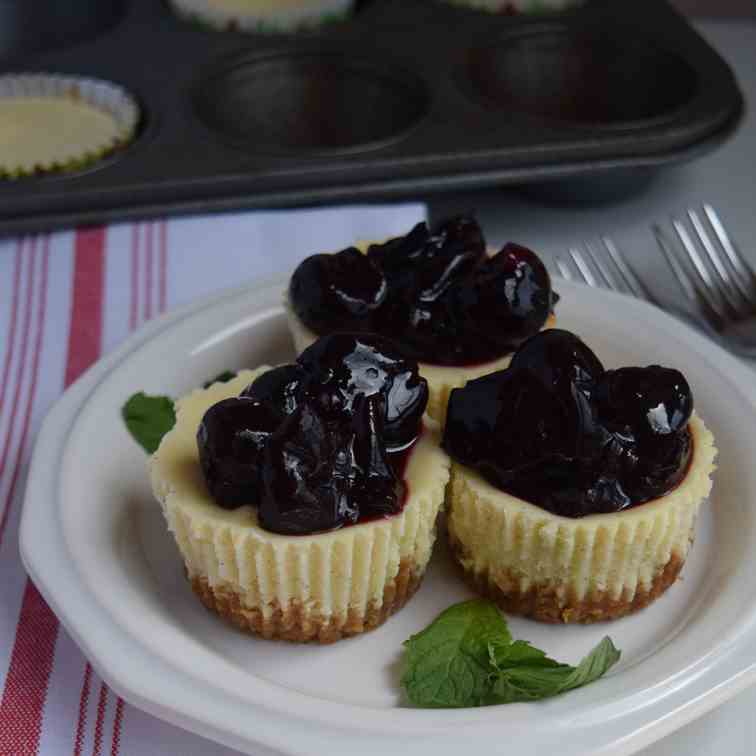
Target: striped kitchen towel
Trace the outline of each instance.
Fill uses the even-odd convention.
[[[70,384],[94,362],[148,320],[176,306],[221,289],[287,271],[309,253],[342,248],[359,238],[379,238],[402,233],[426,214],[422,205],[393,205],[260,212],[110,226],[0,241],[0,691],[0,756],[90,756],[228,756],[234,752],[159,721],[127,704],[108,689],[69,637],[24,571],[19,558],[17,534],[26,476],[35,435],[47,410]]]

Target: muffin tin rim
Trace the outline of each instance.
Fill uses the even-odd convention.
[[[208,144],[208,129],[195,117],[189,124],[181,100],[189,83],[174,61],[177,83],[175,96],[152,93],[144,75],[114,61],[128,50],[139,27],[145,29],[147,47],[154,46],[158,33],[183,50],[200,49],[199,63],[187,60],[200,74],[220,59],[240,55],[257,43],[262,50],[306,44],[369,45],[372,23],[385,39],[397,25],[397,13],[405,8],[402,2],[386,0],[395,16],[384,19],[376,2],[353,19],[312,34],[267,36],[196,29],[176,19],[166,3],[130,0],[123,18],[94,41],[68,49],[58,56],[35,55],[24,68],[51,69],[60,60],[60,70],[124,82],[129,91],[143,91],[142,106],[152,119],[161,121],[154,150],[128,152],[134,160],[109,162],[102,170],[57,175],[55,181],[73,180],[63,192],[52,180],[22,190],[20,182],[0,181],[0,193],[5,208],[0,215],[0,234],[168,212],[201,211],[385,197],[456,187],[542,183],[551,178],[601,182],[642,170],[647,172],[706,153],[732,133],[743,113],[743,100],[729,66],[665,1],[652,13],[650,0],[643,0],[643,12],[654,24],[651,36],[666,50],[675,51],[692,66],[709,73],[717,89],[687,124],[680,121],[667,128],[595,129],[590,123],[573,129],[519,114],[519,132],[530,135],[528,149],[508,129],[501,138],[490,127],[474,128],[474,120],[491,119],[491,111],[477,100],[459,92],[455,84],[433,86],[434,97],[425,120],[381,150],[356,148],[345,153],[327,152],[313,158],[297,152],[258,153],[235,146],[212,131],[208,156],[192,169],[170,167],[178,146],[195,150],[200,139]],[[468,18],[468,24],[450,24],[466,35],[481,19],[501,30],[527,29],[538,23],[563,24],[614,18],[605,11],[622,10],[621,0],[599,0],[544,16],[498,16],[425,0],[407,2],[407,18],[438,19]],[[454,128],[439,105],[468,102],[467,118]],[[433,80],[433,67],[415,67],[406,33],[404,62],[427,84]],[[99,56],[95,66],[85,65],[84,55],[93,49]]]

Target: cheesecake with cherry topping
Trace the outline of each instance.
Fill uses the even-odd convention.
[[[513,352],[526,338],[555,323],[553,311],[556,300],[547,269],[533,251],[510,242],[497,252],[488,250],[480,227],[472,217],[458,216],[442,223],[434,231],[421,222],[405,236],[382,243],[352,247],[333,254],[317,254],[302,261],[291,278],[286,301],[288,321],[297,351],[305,348],[321,335],[343,330],[378,333],[396,342],[406,356],[418,361],[421,375],[429,382],[429,414],[443,424],[450,390],[476,378],[507,366]]]
[[[375,628],[403,606],[420,584],[434,545],[437,515],[442,507],[451,462],[441,448],[438,425],[424,413],[429,391],[414,362],[399,354],[393,345],[374,335],[340,334],[321,338],[289,365],[240,372],[235,379],[193,392],[176,402],[176,423],[150,460],[152,485],[183,558],[190,584],[203,603],[241,628],[267,638],[327,643]]]
[[[473,381],[451,393],[442,446],[454,460],[447,498],[449,538],[452,550],[468,581],[480,592],[496,600],[504,610],[549,622],[589,622],[616,618],[647,606],[677,580],[694,537],[697,513],[709,495],[716,451],[712,435],[694,410],[692,391],[680,371],[655,365],[606,370],[593,352],[575,335],[557,328],[535,335],[517,349],[508,368]]]

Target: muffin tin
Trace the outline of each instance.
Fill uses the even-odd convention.
[[[720,143],[735,127],[743,111],[742,97],[730,68],[664,0],[590,0],[585,6],[558,14],[535,16],[494,15],[427,0],[377,0],[360,4],[352,19],[308,33],[269,36],[210,30],[176,17],[167,4],[153,0],[80,0],[62,13],[53,0],[44,0],[29,11],[24,3],[0,4],[0,72],[43,71],[112,80],[134,94],[142,107],[142,125],[137,139],[120,153],[80,173],[0,182],[0,233],[168,213],[385,198],[436,190],[502,184],[532,184],[554,178],[619,176],[692,157]]]

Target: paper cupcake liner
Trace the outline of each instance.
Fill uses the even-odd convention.
[[[693,539],[697,513],[709,495],[716,451],[712,435],[694,413],[690,423],[694,444],[694,461],[685,479],[673,491],[658,499],[618,513],[594,515],[576,519],[557,516],[493,487],[474,471],[454,462],[447,499],[449,537],[453,552],[468,578],[478,589],[496,599],[505,609],[548,621],[569,622],[611,619],[643,607],[663,592],[677,577]]]
[[[48,155],[44,155],[45,145],[40,146],[41,154],[27,157],[19,157],[20,150],[13,150],[4,158],[0,147],[0,178],[17,178],[53,172],[66,172],[85,168],[132,141],[136,133],[140,118],[140,110],[135,100],[121,87],[106,81],[61,75],[32,73],[34,74],[12,74],[0,76],[0,106],[11,98],[39,98],[74,102],[88,105],[111,116],[113,120],[112,133],[89,142],[86,134],[77,134],[78,142],[65,145],[61,154],[53,154],[53,150],[47,147]]]
[[[243,371],[233,381],[191,394],[177,403],[177,423],[150,460],[153,490],[178,545],[192,586],[206,605],[244,629],[266,636],[291,640],[328,642],[374,628],[399,609],[417,588],[428,563],[434,542],[436,518],[443,505],[450,461],[438,446],[438,430],[433,421],[426,420],[427,429],[417,444],[408,463],[409,499],[400,515],[351,526],[332,532],[306,536],[283,536],[261,529],[252,506],[230,511],[219,508],[207,493],[199,466],[195,435],[201,418],[207,408],[221,399],[238,395],[261,371]]]
[[[222,31],[239,31],[261,33],[273,33],[298,31],[343,19],[350,14],[354,0],[287,0],[276,2],[272,0],[169,0],[176,12],[186,19]]]
[[[442,366],[419,362],[418,366],[420,375],[428,381],[429,396],[426,412],[443,427],[445,423],[449,397],[453,389],[462,387],[469,381],[508,367],[511,361],[512,355],[508,354],[498,359],[479,365],[468,367]],[[318,339],[318,335],[308,329],[294,312],[287,298],[284,303],[289,330],[298,355]],[[543,328],[551,328],[556,326],[556,318],[552,314]]]

